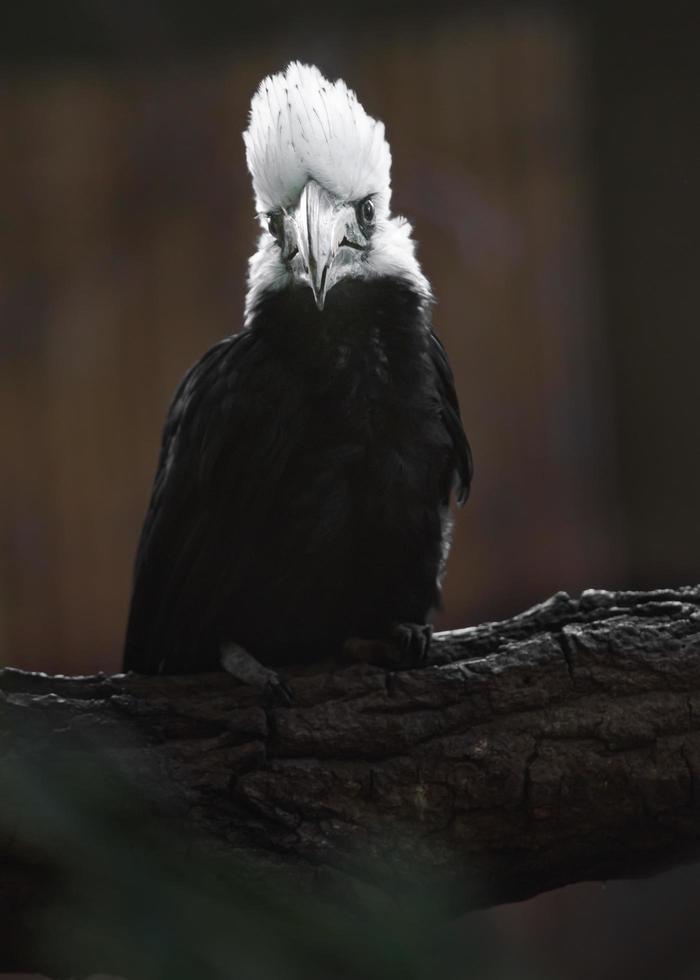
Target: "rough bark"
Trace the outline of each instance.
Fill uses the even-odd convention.
[[[267,707],[255,693],[222,674],[181,677],[55,677],[9,669],[0,672],[0,912],[6,952],[39,908],[61,900],[61,879],[53,866],[65,830],[46,816],[71,780],[99,787],[105,771],[129,790],[109,795],[109,816],[122,825],[134,820],[182,831],[203,853],[235,855],[252,875],[264,878],[274,867],[309,894],[331,880],[349,892],[353,878],[397,890],[419,883],[437,887],[452,911],[528,897],[546,889],[579,880],[641,875],[697,858],[700,844],[700,586],[644,593],[589,591],[574,599],[563,593],[513,619],[437,635],[428,667],[396,673],[359,665],[327,672],[290,671],[295,700],[290,707]]]

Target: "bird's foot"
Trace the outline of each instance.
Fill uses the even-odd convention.
[[[344,642],[343,655],[350,660],[369,663],[394,670],[408,669],[425,665],[429,650],[433,631],[431,625],[410,623],[401,623],[393,628],[388,639],[381,640],[377,639],[350,638]]]
[[[421,667],[426,664],[431,643],[433,630],[431,625],[427,624],[407,623],[396,624],[392,631],[392,639],[397,648],[401,668]]]
[[[294,698],[291,688],[285,680],[275,671],[264,666],[244,648],[234,643],[229,643],[222,646],[220,662],[224,669],[238,680],[253,687],[260,692],[267,701],[273,704],[288,705],[292,703]]]

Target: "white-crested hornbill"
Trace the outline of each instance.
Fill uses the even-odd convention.
[[[465,501],[471,480],[471,460],[447,356],[431,325],[431,289],[418,264],[408,221],[390,214],[390,153],[382,123],[371,118],[342,81],[328,82],[316,68],[292,62],[284,72],[264,79],[254,97],[244,141],[262,232],[250,263],[244,328],[210,349],[186,374],[169,408],[153,491],[138,549],[123,668],[144,673],[183,673],[226,668],[243,680],[283,693],[286,689],[273,668],[344,654],[386,657],[397,664],[421,661],[430,640],[429,616],[440,600],[440,582],[450,542],[450,496]]]

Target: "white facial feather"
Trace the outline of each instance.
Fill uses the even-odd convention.
[[[342,202],[358,202],[371,194],[376,212],[376,224],[364,251],[346,250],[341,263],[344,276],[363,279],[392,277],[403,281],[428,302],[432,293],[416,258],[411,225],[403,218],[389,215],[391,155],[382,123],[370,117],[343,81],[328,82],[317,68],[293,61],[284,72],[264,78],[252,100],[249,127],[243,135],[262,230],[257,253],[250,258],[245,322],[250,324],[259,302],[268,291],[280,290],[293,283],[300,270],[300,257],[285,263],[277,243],[267,229],[267,213],[294,209],[307,182],[313,179]]]
[[[263,212],[294,206],[305,184],[311,178],[345,201],[358,200],[372,193],[381,210],[389,208],[391,153],[384,135],[384,125],[367,114],[354,93],[341,80],[331,83],[315,67],[292,62],[285,71],[265,78],[252,100],[249,127],[243,135],[248,165],[252,177],[258,211]]]

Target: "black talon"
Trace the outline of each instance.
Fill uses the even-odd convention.
[[[432,635],[432,626],[426,624],[402,623],[395,626],[392,632],[392,638],[399,652],[399,661],[396,668],[401,669],[424,666],[427,661]]]
[[[427,661],[432,635],[432,626],[425,624],[404,623],[396,625],[385,639],[375,639],[349,638],[344,645],[343,652],[346,658],[353,661],[370,663],[391,670],[403,670],[423,666]]]
[[[227,643],[222,648],[220,663],[225,670],[240,681],[253,687],[263,694],[266,699],[275,704],[288,705],[293,702],[294,696],[291,688],[287,682],[278,675],[276,671],[266,667],[262,664],[243,647],[235,643]]]
[[[280,706],[290,706],[295,700],[293,691],[287,681],[276,674],[269,679],[266,691],[267,698],[272,704]]]

